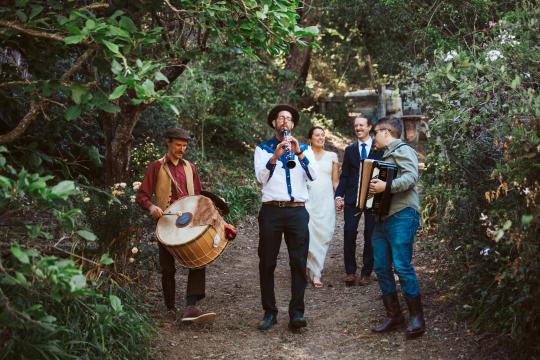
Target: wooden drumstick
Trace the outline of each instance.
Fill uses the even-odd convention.
[[[183,212],[181,211],[179,211],[175,213],[163,213],[163,215],[175,215],[179,217],[183,215]]]

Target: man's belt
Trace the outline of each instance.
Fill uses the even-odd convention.
[[[263,205],[267,205],[279,207],[304,207],[305,205],[305,203],[304,202],[284,201],[266,201],[268,202],[263,202]]]

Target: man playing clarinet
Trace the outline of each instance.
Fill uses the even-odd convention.
[[[290,105],[278,105],[269,112],[267,122],[274,130],[274,137],[256,147],[254,158],[255,171],[258,182],[262,184],[262,205],[258,216],[259,230],[259,245],[258,249],[261,296],[264,316],[258,327],[261,331],[269,330],[277,321],[277,310],[274,289],[274,271],[283,235],[288,249],[291,274],[291,299],[289,305],[289,328],[294,331],[307,326],[304,316],[304,294],[307,283],[306,266],[309,243],[309,232],[308,228],[309,216],[304,204],[308,199],[307,182],[316,179],[316,171],[313,166],[314,155],[306,144],[301,144],[290,134],[299,120],[299,112]]]

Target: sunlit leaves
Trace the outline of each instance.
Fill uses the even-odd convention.
[[[12,246],[10,250],[11,254],[19,261],[24,264],[29,264],[30,260],[29,261],[29,257],[26,252],[25,252],[18,246]]]
[[[51,188],[51,190],[50,197],[54,199],[61,199],[65,200],[66,199],[70,196],[77,192],[74,182],[69,180],[65,180],[60,182]]]
[[[97,240],[97,236],[90,231],[82,229],[76,232],[80,237],[88,241],[93,241]]]
[[[120,97],[124,94],[127,89],[127,85],[119,85],[119,86],[115,88],[113,92],[109,95],[109,99],[112,100],[118,99]]]

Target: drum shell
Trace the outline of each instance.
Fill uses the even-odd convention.
[[[208,209],[200,208],[202,199],[210,200],[201,195],[195,195],[182,198],[176,201],[167,208],[164,213],[169,215],[164,215],[158,222],[156,228],[156,236],[158,240],[167,250],[173,257],[177,259],[181,266],[191,269],[203,268],[212,262],[221,254],[228,244],[228,241],[225,235],[225,223],[222,217],[217,211],[209,218],[206,225],[202,225],[199,218],[198,224],[190,224],[184,227],[176,225],[177,218],[170,215],[182,212],[196,214],[201,211],[208,211]]]
[[[178,245],[169,245],[162,243],[172,256],[173,256],[177,259],[181,266],[191,269],[196,269],[205,267],[217,259],[229,243],[225,236],[224,227],[225,223],[222,219],[217,227],[217,228],[211,225],[200,235],[196,238],[186,243]],[[214,247],[214,239],[219,235],[219,241],[217,242],[217,246]]]

